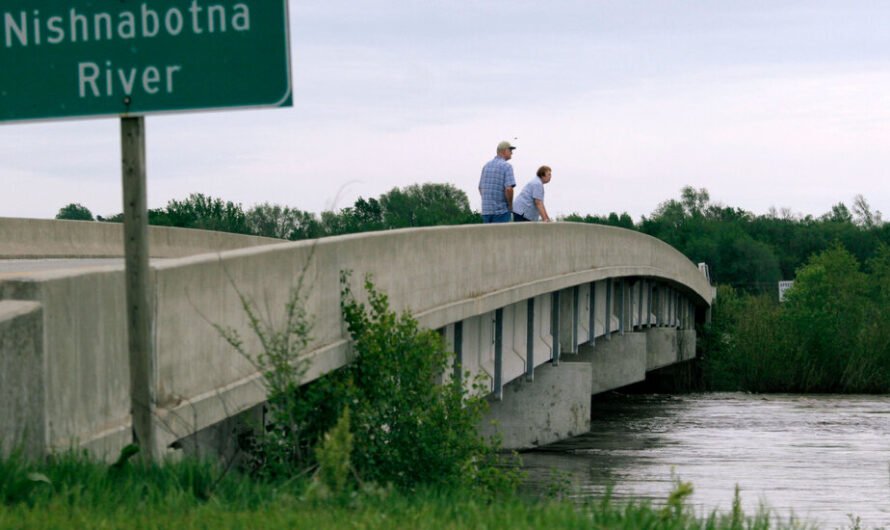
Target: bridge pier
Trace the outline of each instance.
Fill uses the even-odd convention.
[[[479,429],[483,436],[500,435],[503,449],[520,449],[540,446],[587,432],[590,427],[591,380],[592,366],[589,362],[563,361],[559,365],[545,364],[535,369],[534,383],[520,378],[505,385],[503,399],[499,401],[490,400],[490,408]]]
[[[652,327],[638,331],[613,332],[612,340],[598,341],[595,346],[588,343],[579,345],[578,354],[563,358],[559,364],[549,363],[535,368],[533,380],[518,378],[504,385],[502,398],[489,397],[490,408],[479,430],[485,436],[500,435],[504,449],[525,449],[539,446],[587,432],[590,424],[591,396],[630,385],[645,380],[647,372],[695,357],[695,330],[669,327]]]
[[[596,347],[591,348],[585,347],[582,351],[579,359],[588,362],[592,367],[592,394],[597,394],[632,384],[644,380],[647,366],[647,338],[645,332],[628,332],[623,335],[615,335],[612,340],[599,342]]]

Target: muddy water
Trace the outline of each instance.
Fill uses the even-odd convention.
[[[615,396],[595,401],[591,433],[522,456],[531,487],[538,488],[547,483],[562,482],[574,498],[599,497],[612,485],[614,498],[637,498],[660,502],[666,498],[675,478],[693,483],[694,489],[690,502],[698,511],[729,510],[737,484],[746,513],[753,513],[762,502],[785,520],[790,516],[829,528],[851,527],[851,515],[860,517],[862,528],[890,527],[890,396],[865,396],[702,394],[675,396]]]

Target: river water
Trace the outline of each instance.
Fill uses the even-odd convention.
[[[594,401],[590,433],[521,456],[531,485],[562,483],[572,498],[601,497],[610,485],[615,499],[644,499],[663,504],[676,479],[692,483],[695,491],[688,502],[700,513],[730,510],[736,485],[739,489],[745,514],[753,514],[761,502],[784,520],[792,516],[827,529],[851,527],[851,515],[860,517],[861,528],[890,527],[890,396],[760,395],[732,393],[718,394],[623,396],[614,394]]]

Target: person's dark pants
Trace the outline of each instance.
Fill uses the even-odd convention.
[[[517,213],[513,212],[512,217],[513,215],[513,221],[516,222],[529,222],[530,220],[521,215]]]
[[[490,223],[506,223],[510,222],[510,212],[506,212],[501,214],[488,215],[484,214],[482,215],[483,223],[487,224]]]

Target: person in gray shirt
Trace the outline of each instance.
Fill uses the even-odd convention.
[[[551,220],[544,205],[544,184],[549,183],[552,177],[552,171],[550,167],[544,165],[537,170],[536,177],[526,184],[513,204],[513,218],[514,222],[528,221],[537,221],[539,218],[545,222],[550,222]]]

